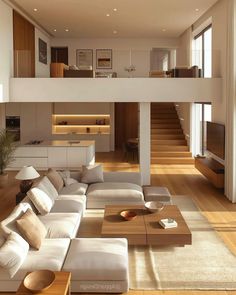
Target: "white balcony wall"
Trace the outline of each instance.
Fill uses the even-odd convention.
[[[153,102],[157,101],[162,102],[168,101],[179,102],[207,101],[208,102],[221,100],[222,96],[221,82],[221,78],[211,78],[207,79],[199,78],[124,78],[105,79],[83,78],[37,78],[12,78],[10,81],[10,88],[11,102]]]

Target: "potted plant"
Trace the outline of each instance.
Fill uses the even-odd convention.
[[[3,129],[1,130],[0,131],[0,187],[2,187],[6,185],[8,181],[8,175],[5,171],[6,167],[13,161],[13,154],[16,148],[16,146],[14,140],[14,135],[8,132],[4,129]]]

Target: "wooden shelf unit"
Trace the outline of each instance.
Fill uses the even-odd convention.
[[[199,170],[216,188],[224,188],[224,165],[223,165],[212,158],[207,158],[196,157],[195,160],[195,168]]]
[[[52,134],[89,134],[110,135],[110,114],[101,114],[81,115],[59,114],[52,114]]]

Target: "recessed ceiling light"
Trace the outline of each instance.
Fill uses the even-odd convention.
[[[117,34],[119,32],[117,30],[113,30],[113,34]]]
[[[194,10],[197,12],[200,10],[197,8]]]
[[[108,17],[111,15],[109,13],[105,15]]]
[[[164,28],[161,30],[164,32],[167,30]]]
[[[69,32],[69,29],[65,29],[66,32]]]
[[[52,31],[56,32],[58,30],[55,29]]]
[[[36,8],[32,9],[36,12],[39,10]]]
[[[113,11],[116,12],[117,10],[117,8],[113,8]]]

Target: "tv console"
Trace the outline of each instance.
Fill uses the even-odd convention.
[[[202,158],[204,157],[195,157],[195,168],[199,170],[216,188],[224,188],[224,165],[223,165],[215,160],[215,159],[208,157]]]

